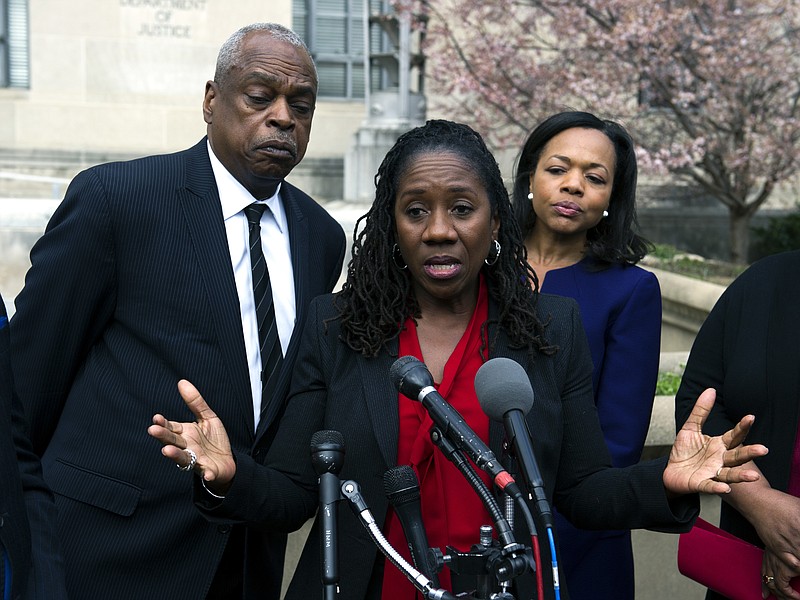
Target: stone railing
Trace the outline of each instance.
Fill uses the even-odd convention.
[[[644,268],[654,273],[659,281],[662,297],[662,339],[661,346],[662,352],[683,352],[689,350],[699,329],[709,312],[725,289],[725,286],[681,275],[671,272],[643,265]]]
[[[650,425],[645,443],[645,447],[655,447],[670,446],[674,440],[675,436],[674,404],[675,398],[671,395],[659,395],[655,397]],[[666,352],[661,354],[659,371],[666,372],[682,373],[689,353],[685,352]]]
[[[662,318],[662,350],[659,371],[664,372],[682,373],[695,337],[699,329],[709,312],[726,288],[722,285],[712,283],[651,267],[643,267],[654,273],[658,279],[661,288],[663,309]],[[645,444],[651,451],[660,447],[670,446],[675,439],[674,396],[655,396],[650,425]]]

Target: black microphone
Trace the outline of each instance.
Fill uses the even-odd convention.
[[[430,555],[428,542],[421,515],[420,500],[420,489],[417,477],[412,467],[407,465],[401,465],[388,470],[384,474],[384,485],[385,495],[393,507],[401,523],[411,555],[412,560],[417,569],[429,579],[434,587],[439,587],[439,581],[434,564]]]
[[[336,598],[338,591],[339,574],[338,569],[337,503],[342,497],[339,476],[343,465],[345,450],[343,437],[340,432],[332,430],[322,430],[313,434],[311,441],[311,459],[315,472],[319,478],[319,513],[321,534],[320,538],[321,568],[321,579],[325,589],[325,600]]]
[[[527,373],[521,365],[509,358],[500,357],[489,360],[480,367],[475,376],[475,391],[483,411],[493,420],[504,423],[507,439],[522,469],[523,477],[528,487],[529,498],[535,501],[537,511],[548,527],[553,525],[551,510],[545,494],[543,481],[533,449],[530,434],[525,417],[532,407],[534,399],[534,394]]]
[[[502,467],[492,451],[466,423],[461,415],[440,395],[433,385],[433,378],[425,364],[412,356],[404,356],[397,359],[390,368],[390,377],[397,388],[402,394],[410,399],[420,401],[426,409],[434,422],[448,439],[460,449],[468,454],[477,466],[491,475],[498,487],[511,495],[519,494],[519,490],[510,474]]]

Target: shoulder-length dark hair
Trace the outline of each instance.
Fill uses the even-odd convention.
[[[651,249],[651,244],[638,234],[638,221],[636,210],[637,164],[633,141],[624,127],[613,121],[601,119],[590,113],[577,111],[569,111],[555,114],[542,121],[529,135],[521,150],[514,173],[513,198],[514,213],[519,222],[524,236],[533,228],[536,216],[529,198],[531,174],[535,171],[544,149],[551,139],[563,131],[574,128],[596,129],[607,136],[614,146],[616,156],[614,177],[608,211],[609,215],[587,232],[587,255],[599,267],[606,267],[613,263],[634,264],[641,260]]]
[[[490,297],[499,306],[498,321],[508,334],[514,346],[547,352],[553,351],[544,339],[544,326],[537,316],[535,309],[536,294],[531,285],[538,289],[534,273],[527,263],[525,248],[497,162],[478,133],[466,125],[444,120],[431,120],[424,125],[403,133],[385,156],[375,177],[376,190],[374,202],[368,212],[359,218],[355,226],[352,253],[342,291],[335,297],[341,323],[341,337],[350,348],[367,356],[375,356],[387,342],[398,335],[408,317],[420,318],[420,309],[413,291],[409,270],[398,268],[393,260],[393,249],[397,240],[394,213],[394,208],[399,184],[414,158],[423,153],[449,153],[457,155],[474,171],[486,190],[493,212],[499,219],[498,241],[501,246],[500,255],[494,265],[482,267],[487,278]],[[487,345],[485,324],[483,330],[484,349]]]

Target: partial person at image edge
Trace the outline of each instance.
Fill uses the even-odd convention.
[[[679,428],[689,416],[692,395],[701,388],[712,387],[717,390],[717,401],[707,419],[706,428],[710,434],[718,433],[744,414],[754,414],[756,418],[747,441],[770,446],[769,454],[758,458],[749,466],[763,475],[753,486],[733,484],[731,493],[722,497],[719,527],[750,543],[765,549],[761,573],[762,592],[775,594],[779,598],[800,598],[800,593],[790,589],[789,580],[800,575],[800,380],[800,250],[768,256],[756,262],[734,280],[718,300],[699,331],[693,344],[676,398],[676,423]],[[723,597],[709,589],[707,598],[716,600]]]
[[[14,388],[9,347],[9,329],[5,304],[0,296],[0,598],[12,600],[53,600],[66,599],[63,564],[56,528],[56,508],[52,494],[42,478],[39,458],[33,453],[22,408]]]

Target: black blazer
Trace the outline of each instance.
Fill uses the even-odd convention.
[[[711,387],[717,389],[717,400],[704,429],[715,436],[729,429],[745,415],[754,414],[756,418],[745,442],[765,444],[771,452],[755,461],[773,488],[787,491],[800,409],[800,320],[796,312],[800,302],[800,250],[767,257],[754,264],[731,284],[711,311],[695,339],[676,398],[676,421],[679,427],[688,418],[693,400],[704,389]],[[755,544],[764,546],[747,520],[726,502],[722,502],[720,524],[722,528]]]
[[[216,183],[204,139],[190,149],[172,154],[98,166],[78,174],[31,254],[32,264],[11,325],[17,388],[30,417],[34,447],[42,457],[45,478],[56,494],[70,593],[75,598],[202,598],[209,586],[232,528],[208,523],[192,505],[192,479],[160,455],[160,445],[145,432],[156,411],[183,422],[194,420],[177,393],[176,381],[184,377],[197,385],[226,424],[234,448],[240,454],[257,454],[267,448],[284,403],[274,402],[256,434],[239,306]],[[280,194],[286,208],[296,291],[297,323],[283,366],[278,398],[285,398],[309,299],[331,290],[340,276],[346,241],[341,226],[308,196],[284,181]],[[258,566],[248,570],[250,586],[278,594],[285,538],[278,535],[272,548],[258,550]],[[263,546],[264,536],[252,541]]]
[[[56,509],[52,494],[43,481],[38,457],[33,453],[28,439],[21,405],[14,391],[9,349],[9,331],[5,306],[0,297],[0,544],[10,560],[13,575],[11,598],[17,600],[24,598],[51,599],[66,598],[63,567],[56,531]],[[0,570],[4,566],[0,560]],[[0,585],[0,596],[3,589]]]
[[[204,512],[219,522],[249,522],[265,528],[297,527],[313,514],[317,505],[316,477],[309,458],[311,436],[318,430],[331,429],[342,432],[347,450],[340,478],[356,480],[379,526],[383,525],[388,507],[383,488],[383,473],[396,464],[398,432],[398,393],[387,376],[398,351],[396,343],[376,358],[370,360],[348,349],[339,339],[339,321],[333,320],[332,294],[313,300],[298,359],[287,409],[264,467],[246,455],[237,459],[237,474],[224,503]],[[525,351],[512,349],[504,332],[490,327],[490,341],[499,333],[489,357],[506,356],[526,366],[536,397],[528,421],[548,497],[580,527],[607,528],[648,527],[672,531],[687,530],[697,513],[697,498],[693,496],[672,506],[679,514],[674,514],[666,499],[662,483],[663,461],[614,470],[602,436],[592,395],[592,363],[577,304],[571,299],[541,295],[538,310],[548,320],[547,339],[561,348],[554,357],[537,355],[532,362]],[[339,504],[339,541],[342,599],[379,598],[382,567],[376,547],[348,506]],[[318,523],[314,525],[286,597],[296,599],[321,597]],[[503,424],[491,423],[489,443],[496,455],[502,457]],[[542,561],[549,566],[549,555],[543,540]],[[496,316],[496,307],[490,303],[490,319]],[[518,540],[526,539],[520,530]]]

